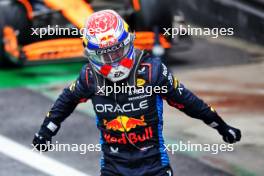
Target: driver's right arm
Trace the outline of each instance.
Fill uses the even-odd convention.
[[[60,127],[62,122],[72,113],[78,104],[82,102],[86,102],[92,95],[94,93],[93,86],[88,85],[88,80],[87,76],[89,71],[85,65],[82,69],[80,74],[77,80],[73,82],[70,86],[66,87],[56,100],[51,109],[47,114],[44,120],[38,133],[36,133],[33,143],[43,143],[44,141],[40,142],[39,139],[51,140],[51,137],[55,135],[58,131]]]

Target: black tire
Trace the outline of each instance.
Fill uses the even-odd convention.
[[[140,10],[136,12],[134,16],[135,28],[137,30],[144,30],[142,31],[149,30],[153,30],[153,26],[158,26],[162,32],[163,28],[167,28],[172,26],[172,19],[173,17],[171,7],[171,1],[169,0],[139,0],[140,4]]]
[[[10,58],[9,56],[4,53],[3,44],[3,30],[5,26],[9,26],[13,28],[18,33],[17,37],[19,46],[20,45],[22,45],[26,43],[29,37],[30,24],[30,20],[28,19],[26,10],[24,6],[18,2],[17,1],[7,0],[2,0],[0,3],[0,33],[0,64],[4,65],[5,66],[20,66],[24,65],[25,61],[25,57],[21,57],[17,59]]]

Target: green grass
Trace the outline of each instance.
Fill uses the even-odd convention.
[[[83,64],[84,63],[66,63],[62,64],[50,64],[34,66],[26,66],[22,68],[10,69],[1,69],[0,72],[0,88],[12,88],[21,87],[34,86],[48,84],[53,83],[64,82],[72,80],[77,78],[78,75]]]

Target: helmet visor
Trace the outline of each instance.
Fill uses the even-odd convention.
[[[115,63],[119,61],[123,58],[126,57],[129,52],[131,45],[130,41],[128,44],[125,45],[122,41],[122,43],[120,43],[111,47],[106,48],[98,50],[97,50],[94,52],[87,51],[87,57],[93,61],[100,64],[110,64]],[[86,50],[88,50],[87,47]]]

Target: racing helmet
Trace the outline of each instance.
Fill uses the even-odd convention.
[[[88,17],[86,24],[85,29],[83,36],[83,41],[85,49],[85,54],[93,68],[97,73],[108,79],[113,82],[116,82],[127,78],[133,66],[135,54],[134,47],[134,43],[135,35],[129,31],[129,27],[122,17],[112,10],[103,10],[94,13]]]

